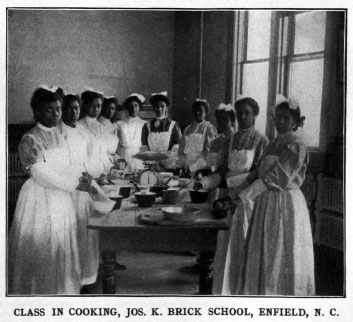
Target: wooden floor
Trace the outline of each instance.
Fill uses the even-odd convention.
[[[196,263],[196,257],[191,254],[163,253],[146,253],[122,252],[118,254],[118,262],[127,266],[127,269],[123,271],[116,271],[116,295],[145,295],[149,294],[170,295],[193,295],[198,294],[198,277]],[[343,259],[342,252],[336,251],[324,246],[315,247],[316,287],[318,296],[342,296],[344,293],[343,280]],[[102,294],[101,280],[102,272],[100,272],[97,283],[93,285],[89,288],[90,294]]]
[[[116,294],[123,295],[155,294],[174,295],[193,295],[198,293],[198,273],[196,268],[195,270],[196,257],[191,254],[181,253],[152,253],[126,252],[118,253],[117,262],[126,266],[127,270],[122,270],[116,271]],[[102,294],[102,271],[100,271],[97,283],[90,287],[90,294]]]

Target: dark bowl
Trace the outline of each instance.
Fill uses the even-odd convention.
[[[209,193],[209,191],[203,190],[196,190],[190,189],[189,192],[190,198],[192,203],[203,203],[207,202]]]
[[[148,192],[136,192],[135,195],[136,200],[139,207],[152,207],[153,203],[154,204],[156,197],[156,193]]]
[[[166,185],[162,185],[164,186],[151,186],[150,188],[150,192],[156,193],[157,197],[162,197],[165,190],[166,190],[170,187]]]
[[[120,194],[123,198],[127,198],[130,197],[131,191],[131,186],[121,186],[119,190],[119,196]]]
[[[120,196],[112,197],[108,197],[113,201],[115,201],[115,204],[112,210],[112,211],[115,210],[120,209],[123,197],[124,196],[118,195]]]

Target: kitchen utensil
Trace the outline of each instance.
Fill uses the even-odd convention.
[[[135,195],[136,200],[139,207],[150,207],[154,204],[156,197],[156,193],[150,192],[136,192]]]
[[[191,189],[189,190],[190,198],[192,203],[203,203],[207,201],[208,199],[209,191],[207,190],[197,190]]]
[[[181,206],[169,206],[171,207],[166,207],[162,208],[163,215],[166,220],[175,221],[192,221],[196,219],[197,215],[200,211],[200,209],[193,207],[185,206],[179,207]]]

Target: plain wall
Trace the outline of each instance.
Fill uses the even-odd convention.
[[[32,112],[29,104],[31,95],[36,87],[43,84],[62,86],[66,90],[81,93],[86,86],[104,92],[107,96],[116,95],[121,103],[131,92],[141,93],[148,99],[151,93],[167,90],[172,98],[174,23],[174,13],[170,11],[135,11],[101,10],[10,10],[8,14],[8,124],[32,123]]]
[[[174,96],[173,100],[175,104],[173,115],[183,128],[193,121],[191,109],[192,104],[196,98],[207,99],[211,107],[211,111],[207,118],[216,126],[214,112],[219,103],[229,103],[229,76],[232,72],[228,65],[229,49],[229,17],[234,13],[231,11],[226,12],[222,11],[210,12],[193,11],[189,12],[176,12],[175,21],[174,92]]]

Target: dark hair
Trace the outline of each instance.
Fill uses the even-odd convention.
[[[219,123],[219,120],[222,114],[226,114],[228,115],[231,122],[233,126],[234,126],[236,118],[236,114],[234,110],[227,111],[223,109],[224,110],[216,110],[215,112],[215,116],[218,123]]]
[[[199,107],[203,107],[205,110],[205,111],[207,115],[210,111],[210,106],[208,102],[203,100],[195,100],[193,104],[192,105],[192,110],[194,114],[195,109]]]
[[[293,118],[296,124],[296,125],[293,129],[293,131],[295,131],[299,128],[297,127],[303,127],[305,118],[305,116],[301,116],[300,107],[298,106],[295,108],[291,108],[289,103],[287,102],[282,102],[275,106],[275,111],[276,113],[278,109],[282,108],[287,109]]]
[[[152,106],[153,106],[159,102],[160,101],[161,101],[165,102],[166,106],[169,106],[170,104],[169,98],[167,96],[160,94],[155,95],[151,96],[149,100]]]
[[[259,113],[259,106],[255,99],[249,97],[245,97],[245,98],[240,99],[235,102],[234,106],[235,110],[238,110],[241,106],[245,105],[249,105],[251,107],[254,114],[256,117]]]
[[[69,94],[65,96],[64,96],[63,100],[63,104],[62,109],[64,110],[70,107],[70,103],[77,101],[80,105],[81,101],[80,97],[79,95]]]
[[[90,103],[94,100],[98,98],[102,100],[103,102],[103,95],[99,93],[93,91],[87,90],[81,94],[82,106],[84,110],[85,110]]]
[[[58,88],[55,93],[51,91],[43,88],[37,88],[32,95],[30,105],[33,111],[34,117],[35,120],[38,121],[38,117],[40,113],[41,113],[44,106],[44,104],[50,103],[58,101],[62,103],[63,94],[63,90],[60,88]]]
[[[136,102],[139,104],[141,110],[142,105],[142,101],[136,96],[131,96],[127,97],[123,103],[123,108],[127,110],[130,115],[131,110],[130,112],[131,108],[129,106],[131,102],[135,101]]]
[[[118,106],[118,99],[115,97],[111,97],[109,98],[104,98],[104,100],[102,106],[101,115],[102,115],[107,118],[109,118],[110,111],[109,110],[109,105],[113,103],[115,106],[117,110]]]

